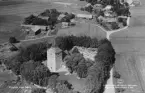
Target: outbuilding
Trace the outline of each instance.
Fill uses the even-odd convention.
[[[93,17],[93,15],[81,14],[80,14],[75,15],[79,18],[81,18],[92,19]]]

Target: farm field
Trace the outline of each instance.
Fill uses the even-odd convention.
[[[142,2],[142,6],[138,7],[135,7],[131,9],[132,16],[130,21],[130,25],[128,29],[125,30],[120,32],[114,33],[111,36],[111,42],[114,48],[115,48],[116,54],[116,59],[115,68],[121,75],[121,79],[123,79],[124,83],[127,84],[136,85],[134,88],[130,89],[124,89],[127,90],[123,93],[145,93],[145,82],[144,80],[145,76],[144,69],[145,51],[145,30],[144,32],[145,26],[145,16],[143,10],[144,12],[145,6],[145,2]],[[115,80],[114,83],[116,84]]]

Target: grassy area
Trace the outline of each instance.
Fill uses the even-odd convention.
[[[139,92],[143,93],[142,88],[144,88],[144,82],[142,76],[139,75],[141,75],[140,70],[142,70],[142,67],[138,65],[144,65],[139,63],[141,62],[137,61],[137,55],[131,54],[119,54],[117,55],[116,56],[117,59],[115,65],[115,70],[119,72],[121,76],[121,78],[123,81],[123,83],[121,84],[126,85],[131,85],[134,87],[132,88],[127,88],[126,86],[125,91],[124,93],[137,93],[137,91],[141,91]],[[118,84],[116,79],[114,79],[114,84]],[[139,68],[141,69],[138,69]]]
[[[75,91],[79,91],[82,92],[85,85],[85,79],[80,79],[80,80],[75,77],[77,76],[73,75],[66,75],[64,74],[66,73],[62,72],[58,74],[60,74],[60,75],[59,79],[62,80],[66,80],[73,85],[73,87]]]
[[[2,43],[7,42],[10,36],[13,36],[17,38],[18,39],[24,39],[25,34],[20,31],[21,27],[20,28],[20,24],[23,19],[22,17],[14,15],[0,15],[0,21],[1,19],[0,24],[0,43]]]
[[[75,27],[68,28],[64,29],[61,29],[59,30],[57,35],[60,36],[70,35],[79,36],[85,36],[83,35],[89,36],[93,38],[94,37],[100,40],[100,39],[105,38],[106,35],[107,34],[98,27],[96,27],[92,25],[87,24],[83,24],[77,23]]]
[[[2,43],[7,42],[7,41],[10,36],[14,36],[19,39],[24,39],[25,35],[20,31],[20,25],[22,22],[24,18],[25,17],[29,15],[34,13],[38,13],[42,12],[46,9],[55,8],[59,8],[61,7],[53,6],[48,1],[44,3],[42,2],[32,2],[24,3],[20,5],[19,2],[22,2],[18,0],[12,1],[8,0],[2,7],[0,4],[0,21],[1,19],[0,24],[0,43]],[[0,2],[1,5],[3,3],[1,2]],[[26,2],[28,1],[23,0]],[[11,5],[8,4],[12,4],[13,5]],[[34,0],[29,0],[32,1]],[[6,7],[3,6],[5,5]],[[10,5],[9,6],[8,6],[6,5]]]
[[[4,1],[0,1],[0,6],[4,6],[13,5],[17,5],[27,3],[23,0],[2,0]]]

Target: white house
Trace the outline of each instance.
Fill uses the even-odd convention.
[[[102,10],[107,11],[109,10],[113,8],[112,7],[111,5],[108,5]]]
[[[39,16],[37,17],[45,20],[48,20],[49,18],[50,17],[43,16]]]
[[[69,24],[68,22],[62,22],[62,28],[66,28],[70,25]]]
[[[93,17],[93,15],[83,14],[76,14],[77,17],[80,18],[92,19]]]
[[[46,26],[36,25],[29,25],[21,24],[21,27],[28,28],[29,28],[35,31],[36,29],[40,28],[41,30],[45,30],[47,29],[45,28],[50,29],[50,26]]]
[[[89,3],[85,5],[85,7],[92,6],[91,3]]]
[[[66,16],[67,15],[61,14],[60,14],[57,19],[60,20]]]

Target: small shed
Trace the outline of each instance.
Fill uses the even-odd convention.
[[[65,14],[60,14],[58,18],[58,20],[60,20],[66,16]]]
[[[62,28],[66,28],[70,25],[69,24],[68,22],[62,22]]]
[[[39,35],[37,34],[41,33],[41,28],[39,26],[35,26],[30,29],[36,34],[34,35]]]
[[[81,18],[92,19],[93,17],[93,15],[83,14],[77,14],[77,17]]]
[[[113,8],[112,7],[111,5],[108,5],[102,10],[107,11],[109,10]]]
[[[37,17],[45,20],[48,20],[50,18],[47,16],[39,16]]]

